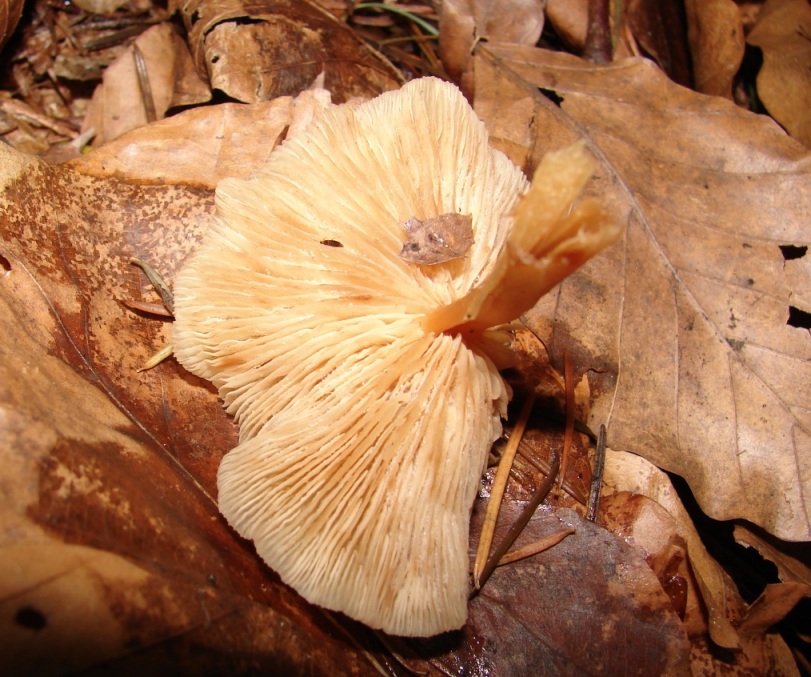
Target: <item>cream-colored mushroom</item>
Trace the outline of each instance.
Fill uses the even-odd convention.
[[[489,448],[500,433],[509,393],[494,364],[503,355],[503,333],[489,328],[526,310],[549,285],[531,283],[569,254],[552,231],[563,220],[571,232],[564,237],[593,253],[619,234],[593,206],[566,214],[591,170],[582,148],[567,156],[577,166],[577,186],[554,196],[556,207],[539,239],[512,217],[529,183],[504,155],[489,146],[486,130],[460,93],[449,84],[427,77],[357,106],[336,106],[323,113],[302,135],[285,142],[252,181],[223,180],[215,196],[220,221],[208,241],[182,270],[175,283],[174,354],[188,370],[213,382],[240,426],[240,444],[224,457],[218,476],[220,510],[240,535],[253,540],[260,556],[307,600],[393,634],[426,636],[461,627],[467,617],[469,516]],[[463,256],[426,266],[400,257],[407,234],[404,224],[454,214],[471,215],[474,240]],[[517,291],[520,302],[497,311]]]

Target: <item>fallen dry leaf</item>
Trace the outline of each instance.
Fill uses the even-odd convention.
[[[671,0],[628,0],[622,16],[630,32],[643,53],[653,58],[656,62],[674,81],[686,86],[690,85],[692,81],[687,41],[685,37],[687,33],[685,22],[684,9],[679,2]],[[637,47],[631,54],[640,54]]]
[[[747,39],[748,43],[761,49],[763,53],[763,64],[757,76],[757,88],[758,96],[771,115],[795,138],[807,146],[811,146],[811,81],[807,67],[811,59],[811,8],[806,0],[767,0]]]
[[[604,480],[606,492],[624,492],[648,498],[667,514],[658,516],[655,511],[651,514],[635,514],[632,520],[609,518],[609,528],[618,533],[620,524],[628,535],[634,535],[633,541],[645,554],[654,555],[664,548],[674,534],[685,546],[697,589],[687,592],[699,598],[706,609],[708,629],[713,640],[718,646],[734,649],[739,647],[738,635],[727,614],[728,598],[738,599],[737,592],[728,577],[714,559],[709,555],[669,479],[665,473],[644,459],[633,454],[607,450]],[[632,510],[637,513],[633,506],[623,505],[628,500],[619,502],[624,511]],[[646,518],[652,518],[656,526],[645,525]],[[613,511],[620,509],[614,504]],[[612,504],[609,494],[607,501]]]
[[[520,562],[498,568],[479,595],[470,603],[470,619],[460,633],[465,639],[459,647],[457,638],[444,636],[431,640],[407,642],[412,651],[424,654],[442,652],[430,663],[440,666],[443,674],[505,675],[531,675],[542,665],[544,674],[609,674],[668,675],[688,674],[689,645],[677,617],[656,578],[635,549],[570,510],[541,508],[534,515],[515,547],[537,540],[567,527],[576,532],[551,549]],[[496,532],[497,541],[520,513],[521,503],[502,505],[503,524]],[[474,511],[472,534],[478,534],[485,508],[480,502]],[[411,667],[419,673],[421,664]]]
[[[734,529],[734,538],[737,543],[756,549],[764,558],[774,563],[777,568],[779,579],[784,582],[796,582],[811,586],[811,569],[801,560],[800,556],[793,556],[784,552],[786,544],[781,543],[782,549],[777,547],[773,539],[766,539],[763,534],[759,535],[752,530],[743,525],[737,524]]]
[[[783,620],[801,598],[811,596],[811,586],[800,583],[779,583],[768,585],[764,591],[749,608],[745,617],[741,622],[740,631],[742,635],[753,636],[761,636],[777,623]]]
[[[492,0],[445,0],[441,3],[439,15],[439,52],[445,69],[454,81],[459,81],[468,70],[473,48],[481,40],[528,45],[536,44],[541,34],[544,23],[544,10],[542,0],[512,0],[496,2]]]
[[[640,457],[627,453],[608,450],[606,459],[605,490],[621,492],[607,495],[601,503],[600,519],[611,530],[639,549],[657,574],[683,620],[684,628],[692,642],[691,665],[693,675],[706,674],[796,674],[796,667],[789,648],[781,636],[771,634],[774,625],[783,620],[810,587],[802,584],[790,584],[783,588],[768,587],[761,600],[747,607],[729,576],[708,553],[666,474]],[[707,628],[714,645],[734,649],[723,660],[707,648]],[[679,555],[687,554],[689,565]]]
[[[581,51],[586,38],[588,23],[588,0],[547,0],[545,14],[548,21],[554,28],[556,32],[567,45]]]
[[[264,164],[272,150],[285,138],[291,137],[306,126],[319,109],[330,105],[330,94],[324,90],[307,90],[295,97],[278,97],[272,101],[253,104],[224,104],[203,108],[195,108],[145,127],[135,129],[91,153],[72,160],[70,166],[80,172],[97,177],[115,177],[129,182],[159,184],[183,184],[214,189],[219,181],[227,177],[248,178],[256,168]]]
[[[118,9],[126,4],[126,0],[76,0],[75,5],[90,13],[108,15],[112,14]]]
[[[0,0],[0,50],[4,46],[14,32],[21,16],[24,4],[24,0]]]
[[[157,120],[163,119],[167,111],[174,106],[198,104],[206,102],[211,98],[211,91],[195,71],[186,45],[170,24],[166,23],[152,27],[138,37],[134,44],[122,52],[115,61],[106,68],[102,77],[102,84],[96,88],[82,126],[83,131],[92,128],[95,132],[94,145],[101,146],[127,132],[149,123],[145,101],[149,97]],[[143,90],[137,74],[134,50],[137,46],[142,55],[149,85],[147,92]]]
[[[593,427],[606,422],[611,446],[635,451],[659,466],[685,477],[705,512],[719,519],[745,518],[786,540],[811,539],[811,417],[806,394],[811,375],[807,288],[811,288],[811,266],[805,252],[811,208],[807,151],[770,122],[716,98],[699,95],[672,84],[651,64],[638,58],[599,67],[567,55],[535,49],[489,44],[476,59],[476,108],[514,159],[523,155],[530,172],[544,151],[584,137],[601,166],[593,186],[627,228],[624,242],[594,260],[537,305],[526,320],[545,340],[557,364],[566,348],[582,373],[590,370]],[[539,87],[560,97],[559,107],[536,93]]]
[[[363,651],[347,644],[333,620],[280,584],[219,516],[214,497],[215,473],[222,453],[235,444],[236,430],[208,388],[175,365],[141,374],[135,368],[161,340],[161,323],[131,314],[117,300],[139,295],[139,276],[127,263],[132,254],[155,260],[171,273],[211,222],[211,193],[178,187],[139,187],[86,177],[66,169],[50,167],[0,145],[0,235],[3,272],[0,282],[2,336],[0,413],[3,431],[0,514],[0,590],[4,614],[0,636],[0,670],[5,673],[60,674],[128,657],[127,666],[147,665],[185,670],[207,663],[241,667],[265,672],[285,665],[337,672],[349,669],[373,675],[372,663]]]
[[[180,12],[188,34],[188,41],[199,73],[207,73],[211,87],[239,101],[253,103],[287,95],[295,95],[311,86],[323,72],[323,86],[331,92],[336,103],[355,97],[369,97],[402,84],[402,75],[380,55],[369,48],[349,27],[323,8],[307,0],[191,0],[169,3]]]
[[[705,94],[721,96],[732,100],[732,83],[744,56],[745,43],[743,27],[739,9],[733,0],[686,0],[685,5],[688,28],[688,39],[692,65],[695,90]]]

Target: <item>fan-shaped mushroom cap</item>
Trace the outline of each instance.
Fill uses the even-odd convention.
[[[240,426],[240,444],[224,457],[218,476],[220,510],[239,533],[253,540],[260,556],[306,599],[393,634],[426,636],[460,627],[466,619],[469,515],[489,448],[500,432],[509,394],[483,346],[496,343],[498,335],[483,329],[472,342],[456,331],[434,332],[422,326],[426,317],[464,297],[492,273],[512,227],[512,213],[529,184],[505,156],[490,147],[484,126],[455,87],[427,77],[357,106],[338,106],[324,112],[302,135],[284,142],[254,180],[224,180],[217,189],[218,227],[176,279],[174,343],[177,359],[190,371],[212,381]],[[447,214],[471,215],[474,242],[462,257],[427,266],[400,257],[409,219],[432,220]]]

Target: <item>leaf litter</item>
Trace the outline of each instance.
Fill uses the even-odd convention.
[[[802,330],[801,313],[808,310],[803,290],[808,288],[808,269],[804,257],[775,257],[773,247],[806,247],[808,238],[801,222],[807,208],[788,199],[790,190],[802,195],[798,187],[804,179],[805,153],[787,143],[777,130],[735,114],[734,109],[717,108],[715,102],[689,98],[689,93],[664,86],[666,82],[636,62],[615,64],[599,71],[601,79],[617,74],[618,80],[604,80],[602,87],[593,65],[562,59],[541,50],[526,50],[534,55],[528,59],[524,53],[517,60],[509,49],[491,45],[487,49],[508,66],[506,79],[482,66],[482,49],[477,56],[476,107],[506,151],[530,171],[543,149],[560,145],[582,135],[585,129],[593,138],[593,147],[603,153],[614,173],[608,172],[608,198],[615,201],[619,213],[630,214],[621,196],[629,189],[641,205],[642,221],[655,236],[662,237],[657,225],[657,217],[686,210],[691,215],[700,214],[699,223],[711,218],[715,221],[721,255],[710,257],[704,269],[697,268],[688,255],[698,250],[694,246],[680,249],[672,242],[681,239],[690,242],[691,231],[681,224],[659,250],[678,273],[675,284],[665,285],[679,301],[679,288],[686,286],[700,302],[700,312],[692,318],[711,327],[727,345],[717,343],[728,356],[741,358],[740,353],[754,352],[759,348],[757,326],[761,324],[774,334],[777,346],[769,346],[772,362],[756,354],[759,359],[740,360],[750,372],[760,369],[755,375],[782,375],[777,385],[765,378],[759,379],[776,390],[779,396],[797,389],[797,383],[804,376],[779,367],[785,326]],[[17,278],[22,266],[33,278],[31,298],[41,297],[46,300],[63,334],[57,341],[57,354],[67,364],[73,364],[80,376],[100,385],[112,403],[133,418],[146,422],[145,429],[151,433],[143,447],[152,453],[168,454],[180,476],[188,475],[192,484],[210,490],[219,454],[233,446],[234,427],[223,417],[216,400],[198,381],[169,365],[160,368],[171,373],[144,375],[142,383],[132,383],[132,365],[162,342],[160,325],[143,318],[133,331],[131,315],[119,316],[112,309],[121,310],[115,299],[142,295],[138,278],[120,263],[130,256],[144,256],[171,276],[194,247],[210,222],[211,206],[204,191],[180,191],[181,201],[190,198],[189,203],[169,212],[168,223],[176,222],[166,232],[155,226],[155,214],[161,214],[161,226],[165,217],[164,206],[177,198],[177,190],[133,192],[124,184],[109,182],[101,194],[108,210],[119,217],[127,211],[123,206],[132,203],[147,205],[154,199],[157,209],[146,208],[122,226],[122,236],[115,235],[109,218],[86,215],[80,207],[91,185],[102,186],[86,179],[79,179],[69,200],[57,201],[38,231],[19,227],[20,220],[14,220],[14,228],[3,218],[4,250],[0,252],[4,258],[5,280]],[[724,461],[713,470],[712,454],[694,456],[695,440],[667,430],[654,430],[648,435],[651,421],[661,425],[656,408],[661,396],[655,384],[645,380],[645,369],[640,370],[638,357],[628,368],[628,356],[623,357],[631,345],[649,346],[661,340],[662,330],[631,331],[622,323],[625,339],[617,342],[616,304],[612,305],[612,289],[606,287],[605,281],[625,277],[624,290],[636,290],[644,277],[627,277],[627,262],[649,259],[651,254],[638,246],[624,250],[638,256],[625,257],[625,268],[612,257],[594,262],[576,278],[564,284],[559,293],[543,302],[528,318],[531,327],[545,339],[554,360],[562,365],[562,350],[570,350],[579,375],[591,386],[593,414],[583,420],[609,423],[609,440],[614,447],[625,447],[649,457],[663,467],[681,472],[687,459],[697,458],[711,469],[703,471],[704,478],[690,480],[691,488],[715,495],[701,503],[712,515],[714,505],[718,506],[717,517],[747,516],[740,503],[729,502],[728,496],[740,492],[743,481],[732,482],[732,489],[714,481],[723,479]],[[72,538],[86,539],[95,551],[122,551],[126,557],[133,557],[133,547],[122,547],[127,528],[114,529],[107,539],[97,537],[91,522],[71,511],[61,522],[56,511],[51,535],[61,542],[70,533]],[[87,463],[65,463],[66,470],[50,486],[66,486],[80,507],[93,488],[100,486]],[[472,648],[483,644],[483,635],[466,638],[446,655],[443,671],[452,665],[484,670],[490,663]],[[671,541],[660,558],[665,564],[651,564],[664,590],[669,590],[664,579],[679,580],[683,565],[679,537]],[[753,316],[733,306],[734,295],[726,296],[729,308],[714,308],[710,298],[714,290],[725,285],[746,289],[755,286],[762,296],[755,298],[745,307]],[[747,613],[730,583],[718,583],[709,597],[727,596],[726,617],[737,623]],[[745,645],[743,653],[754,667],[765,663],[751,663],[751,656],[786,658],[784,645],[775,644],[773,636],[762,641],[756,651]],[[538,86],[561,97],[561,107],[556,120],[552,108],[526,92]],[[96,408],[74,419],[66,419],[56,438],[78,434],[69,432],[72,425],[92,426]],[[644,142],[657,138],[656,130],[665,127],[672,131],[674,122],[677,130],[684,129],[685,136],[677,135],[665,145],[646,147]],[[100,233],[75,237],[66,224],[72,219],[77,223],[85,222],[90,231],[102,224]],[[769,530],[796,528],[796,521],[788,527],[782,515],[759,519]],[[595,104],[613,101],[634,115],[616,118]],[[246,579],[244,591],[264,584],[269,574],[259,568]],[[788,408],[800,425],[800,433],[808,428],[801,403],[788,401]],[[284,608],[293,610],[296,623],[312,612],[287,596]],[[120,511],[111,510],[109,503],[101,512],[108,524],[127,523]],[[675,159],[673,177],[646,162],[648,157],[660,159],[662,166]],[[36,333],[39,355],[54,350],[53,340]],[[709,211],[701,196],[710,192],[715,199],[719,191],[726,199]],[[789,489],[803,473],[777,468]],[[25,326],[33,326],[30,320],[22,321],[31,305],[18,305],[17,313],[7,313]],[[573,312],[578,293],[581,299],[591,300],[588,313]],[[66,248],[47,242],[49,229],[69,244]],[[708,290],[695,283],[703,277],[716,279],[721,282]],[[63,465],[55,446],[50,453],[46,443],[42,455],[57,459],[56,469]],[[625,148],[625,140],[630,134],[641,146],[632,153]],[[684,141],[692,131],[702,142],[699,150]],[[763,193],[774,191],[774,197],[765,202],[751,186],[762,186]],[[510,609],[519,621],[529,611],[520,604]],[[38,257],[32,251],[35,243],[43,249],[43,255],[33,266],[27,257]],[[108,471],[98,477],[107,477],[103,484],[122,482],[115,473]],[[778,301],[765,313],[761,312],[759,298]],[[181,630],[181,644],[195,641],[194,632]],[[694,655],[702,640],[691,637],[694,647],[693,670],[702,663]],[[236,549],[250,560],[250,549],[238,543],[227,546]],[[12,173],[17,159],[5,157],[2,167]],[[94,257],[105,267],[103,273],[86,266]],[[759,219],[770,226],[766,234],[751,225]],[[707,373],[716,370],[716,363],[702,355]],[[639,80],[637,88],[625,89],[618,86],[634,79]],[[499,664],[506,675],[518,664],[507,662]],[[14,201],[3,204],[3,213],[15,213]],[[650,102],[658,97],[664,102],[665,114]],[[519,599],[534,598],[536,588],[531,586]],[[45,434],[36,426],[27,436],[37,438]],[[94,458],[89,449],[78,453],[76,458]],[[177,632],[159,624],[156,634]],[[741,250],[723,245],[724,240],[736,241]],[[31,194],[37,194],[39,185],[32,175]],[[277,640],[265,636],[263,646],[272,647]],[[234,574],[230,570],[223,577],[213,576],[218,584]],[[506,633],[509,641],[521,636],[518,630]],[[527,485],[519,484],[512,489],[525,495]],[[804,487],[795,485],[793,495],[802,497]],[[689,518],[680,515],[676,520],[679,525],[689,524]],[[770,447],[774,441],[760,438],[760,447]],[[97,257],[94,252],[99,249],[116,255]],[[797,463],[807,460],[808,456],[801,451],[797,455]],[[112,339],[126,337],[127,345],[120,346]],[[234,620],[234,630],[251,615]],[[143,141],[148,144],[151,127],[146,127]],[[708,147],[706,167],[694,159],[704,157]],[[741,203],[739,210],[730,211],[735,198]],[[206,179],[196,185],[213,185],[217,180]],[[13,374],[6,382],[26,382]],[[488,95],[496,87],[501,87],[501,96]],[[170,131],[164,144],[170,150],[172,135]],[[120,245],[108,247],[117,237],[123,238]],[[127,171],[125,158],[116,172]],[[697,595],[693,588],[687,597],[695,602]],[[508,103],[508,116],[497,105]],[[133,659],[132,655],[119,648],[119,655]],[[31,504],[32,498],[22,499],[18,506]],[[642,387],[633,396],[637,377]],[[359,663],[366,664],[370,656],[364,653]],[[46,173],[40,174],[52,183],[55,177]],[[104,331],[103,325],[112,319],[110,331]],[[699,382],[693,390],[699,392],[706,384]],[[721,120],[720,131],[709,124]],[[585,113],[587,103],[595,109],[591,114]],[[620,374],[634,374],[623,383]],[[545,585],[555,585],[548,575],[544,580]],[[285,135],[284,122],[280,131],[271,136]],[[72,253],[79,253],[79,262],[71,260]],[[725,445],[708,445],[714,452]],[[674,602],[675,594],[670,597],[672,608],[680,608]],[[583,72],[591,71],[594,78],[588,80]],[[77,179],[77,175],[68,175],[67,183]],[[475,601],[471,607],[472,618],[476,616]],[[771,557],[778,559],[786,556],[772,552]],[[689,553],[690,561],[696,556],[694,547]],[[787,324],[786,313],[797,325]],[[501,572],[497,570],[492,583],[497,582]],[[652,393],[654,409],[647,406]],[[460,663],[459,655],[467,655],[466,662]],[[531,65],[515,65],[523,60],[529,61]],[[779,443],[786,438],[776,435],[775,440]],[[164,251],[153,257],[156,247]],[[544,556],[551,556],[563,543]],[[757,269],[759,276],[751,275],[751,269]],[[21,514],[14,508],[6,514]],[[637,414],[641,404],[645,415]],[[59,337],[59,329],[49,335]],[[518,112],[526,117],[512,118]],[[165,639],[152,646],[165,645]],[[668,107],[679,114],[668,114]],[[200,202],[201,211],[192,206]],[[14,302],[18,287],[10,298]],[[215,149],[212,158],[221,156]],[[682,466],[673,466],[681,458]],[[216,521],[216,509],[210,515]],[[641,325],[629,323],[636,330]],[[748,229],[742,238],[739,231]],[[801,350],[801,359],[808,359]],[[623,67],[629,75],[622,76]],[[716,420],[721,417],[713,410]],[[740,605],[734,613],[729,610]]]

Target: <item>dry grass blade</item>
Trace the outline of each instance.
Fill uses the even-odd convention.
[[[502,455],[495,477],[480,537],[473,569],[474,588],[479,589],[481,585],[481,577],[491,546],[501,504],[511,468],[533,406],[535,401],[534,394],[529,396],[524,404],[509,441]]]
[[[605,463],[606,441],[606,426],[601,424],[595,454],[594,471],[592,481],[586,516],[588,520],[595,521],[601,492]]]
[[[566,413],[565,434],[561,468],[558,481],[558,488],[562,487],[568,468],[574,430],[575,405],[574,404],[574,375],[572,363],[568,352],[564,352],[564,386]]]
[[[517,453],[529,464],[544,475],[549,475],[551,468],[550,462],[546,459],[538,457],[532,447],[526,443],[526,440],[522,440]],[[563,490],[582,505],[587,505],[587,498],[577,485],[564,477],[561,485]]]
[[[168,286],[159,273],[147,263],[137,258],[130,258],[130,263],[140,268],[145,274],[151,284],[160,297],[162,302],[171,315],[174,313],[174,295],[172,291]]]
[[[127,309],[138,312],[165,318],[173,318],[172,314],[168,311],[162,303],[138,301],[124,299],[120,301]]]
[[[142,100],[146,114],[146,118],[148,123],[154,122],[158,119],[151,85],[147,68],[143,54],[137,44],[133,44],[133,58],[135,65],[138,82],[142,96]]]
[[[488,579],[529,521],[536,510],[546,497],[554,484],[560,469],[560,457],[556,452],[553,456],[551,472],[538,488],[522,511],[518,519],[514,522],[509,531],[490,557],[481,573],[479,584],[473,595],[475,596]]]
[[[498,562],[496,566],[502,566],[534,555],[544,551],[558,544],[566,537],[575,533],[575,529],[570,528],[568,529],[562,529],[547,537],[536,541],[526,546],[509,552],[502,557]]]

